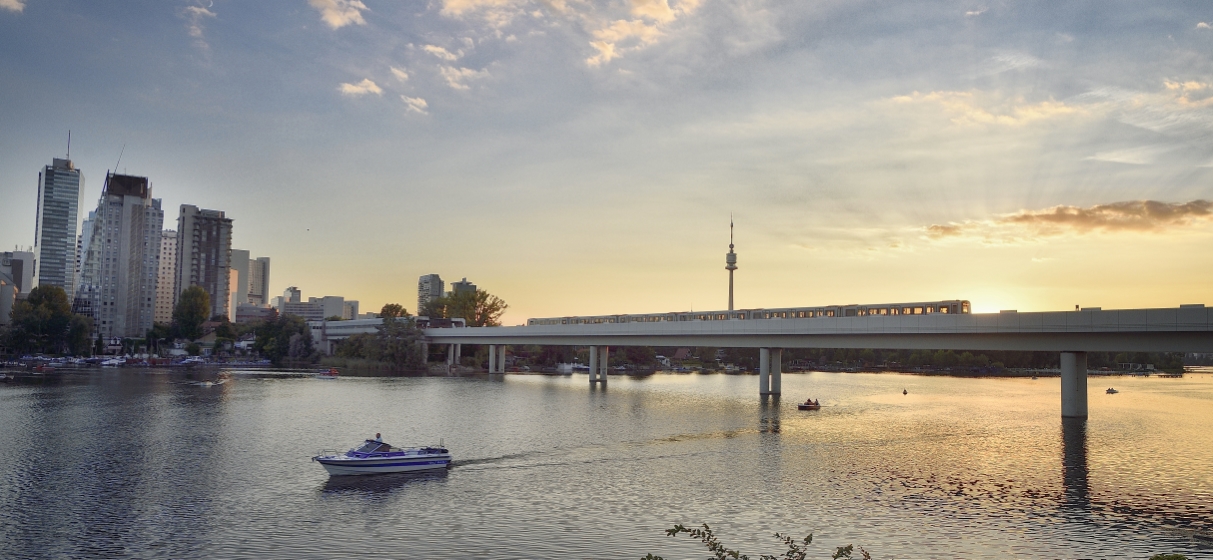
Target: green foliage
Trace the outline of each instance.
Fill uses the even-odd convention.
[[[381,309],[380,314],[380,318],[395,318],[408,316],[406,309],[401,305],[397,303],[386,303]]]
[[[327,321],[342,321],[346,320],[343,317],[334,315],[335,316],[330,316],[325,318],[324,320]]]
[[[201,286],[190,286],[181,293],[173,313],[173,325],[183,338],[193,340],[202,336],[201,325],[209,316],[211,308],[210,296]]]
[[[417,328],[414,319],[406,315],[398,318],[385,316],[375,334],[356,334],[341,342],[334,351],[335,355],[342,358],[367,360],[372,362],[386,364],[397,370],[418,370],[423,368],[426,358],[423,354],[423,333]]]
[[[26,300],[17,302],[10,315],[9,344],[19,352],[34,352],[61,353],[68,349],[72,342],[80,338],[91,339],[91,321],[74,320],[69,301],[65,292],[60,286],[36,286],[30,293]]]
[[[468,327],[495,326],[500,326],[500,319],[509,306],[500,298],[482,290],[477,290],[473,292],[460,292],[429,301],[422,313],[431,318],[464,318]]]
[[[703,524],[701,529],[691,529],[679,524],[666,531],[667,536],[675,536],[684,533],[699,540],[712,553],[711,560],[749,560],[749,556],[723,546],[707,524]],[[759,560],[805,560],[807,556],[807,546],[812,543],[813,535],[809,534],[799,541],[792,537],[778,533],[773,535],[788,547],[782,556],[764,555],[759,556]],[[834,559],[845,558],[851,559],[852,545],[845,547],[840,547],[833,557]],[[659,556],[655,556],[650,553],[641,560],[665,560]],[[869,554],[860,549],[863,555],[864,560],[870,560]]]
[[[90,355],[92,347],[92,334],[94,322],[92,318],[87,316],[72,314],[68,332],[68,342],[69,350],[72,355]]]
[[[287,360],[297,361],[302,360],[310,360],[314,358],[311,334],[304,319],[295,315],[283,314],[274,320],[263,323],[257,327],[254,348],[263,356],[269,359],[276,365],[281,365]]]
[[[192,342],[185,346],[185,350],[189,356],[198,356],[201,352],[201,348],[199,344]]]

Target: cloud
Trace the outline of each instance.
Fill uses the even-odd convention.
[[[187,28],[189,36],[194,38],[197,46],[202,49],[209,49],[209,44],[205,41],[203,22],[206,18],[215,18],[216,14],[208,9],[200,6],[188,6],[183,9],[182,16],[187,20]]]
[[[452,88],[460,90],[467,90],[471,88],[465,82],[466,80],[483,78],[489,75],[488,70],[482,70],[478,71],[467,68],[459,68],[448,66],[440,66],[440,72],[443,77]]]
[[[933,240],[958,237],[982,238],[986,241],[1012,241],[1026,237],[1037,237],[1098,232],[1157,232],[1187,226],[1196,222],[1213,222],[1213,202],[1206,200],[1195,200],[1184,203],[1169,203],[1150,200],[1116,202],[1086,207],[1062,205],[1040,210],[1023,210],[1015,213],[998,216],[992,219],[929,226],[923,231],[926,237]]]
[[[458,60],[462,54],[455,54],[450,52],[441,46],[430,45],[426,45],[421,48],[426,52],[429,53],[443,60],[450,61]]]
[[[24,6],[25,8],[24,0],[0,0],[0,9],[6,9],[17,13],[23,12]]]
[[[599,53],[585,60],[589,66],[598,66],[608,62],[628,50],[638,50],[655,42],[661,37],[662,33],[657,24],[652,24],[639,20],[618,20],[603,28],[595,30],[592,34],[595,40],[589,43]],[[631,45],[620,48],[616,46],[622,43]]]
[[[1211,27],[1209,23],[1203,22],[1199,22],[1196,26],[1197,29],[1210,29]]]
[[[906,104],[920,104],[937,105],[954,115],[951,121],[957,124],[991,124],[1017,126],[1036,121],[1045,120],[1084,112],[1083,108],[1052,100],[1035,103],[1027,103],[1021,98],[1002,100],[981,92],[936,91],[926,94],[915,92],[911,94],[892,98],[893,103]]]
[[[400,97],[406,105],[409,111],[416,112],[423,115],[428,114],[428,103],[422,98],[415,98],[402,95]]]
[[[1096,153],[1083,159],[1087,160],[1136,165],[1146,165],[1154,163],[1159,155],[1173,149],[1172,146],[1143,146]]]
[[[966,11],[965,16],[969,17],[973,17],[981,15],[988,11],[988,8],[983,8],[978,10]]]
[[[365,25],[366,22],[361,13],[368,9],[364,3],[359,0],[308,0],[309,4],[321,13],[321,19],[334,30],[350,24]]]
[[[408,73],[405,70],[394,67],[390,67],[392,74],[400,81],[407,81],[409,77]]]
[[[342,83],[339,88],[342,94],[349,96],[361,96],[370,93],[378,95],[382,95],[382,89],[376,83],[369,79],[365,79],[355,84],[349,83]]]

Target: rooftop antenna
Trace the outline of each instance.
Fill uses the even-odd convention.
[[[729,251],[726,255],[726,268],[729,272],[729,286],[728,309],[730,312],[734,310],[734,290],[733,273],[737,268],[737,258],[734,252],[733,233],[734,225],[732,216],[730,213],[730,238]]]
[[[66,159],[70,160],[70,152],[71,136],[71,132],[69,128],[68,135],[67,148],[67,152]]]
[[[116,173],[121,160],[122,155],[124,154],[125,144],[125,142],[120,150],[120,154],[114,168],[114,173]]]

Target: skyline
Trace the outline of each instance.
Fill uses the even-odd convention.
[[[737,308],[969,299],[977,311],[1173,306],[1213,302],[1213,188],[1213,10],[1200,2],[1051,6],[1046,3],[956,2],[778,4],[645,0],[617,3],[448,0],[429,5],[326,0],[267,5],[226,2],[133,3],[113,6],[31,0],[0,0],[0,130],[0,244],[33,246],[37,171],[65,153],[70,128],[73,160],[86,177],[82,208],[94,207],[105,175],[126,145],[118,172],[148,177],[169,209],[185,204],[223,211],[234,220],[232,246],[274,258],[273,295],[287,287],[359,300],[368,311],[392,301],[410,307],[421,274],[466,277],[511,304],[504,325],[534,317],[727,308],[728,214],[737,220]]]

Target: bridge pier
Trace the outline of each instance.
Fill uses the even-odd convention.
[[[506,345],[497,345],[498,356],[497,361],[498,369],[498,373],[506,373]]]
[[[1087,371],[1087,359],[1086,352],[1062,352],[1060,357],[1062,413],[1063,418],[1086,418],[1088,414]]]
[[[448,349],[447,368],[449,373],[454,366],[455,371],[458,365],[460,354],[461,356],[461,344],[449,344]]]
[[[489,352],[488,373],[505,373],[505,345],[489,345]]]
[[[497,356],[497,345],[489,345],[488,368],[488,374],[497,373],[497,362],[496,364]]]
[[[773,394],[777,395],[781,393],[781,372],[782,348],[760,348],[759,384],[760,383],[759,391],[760,395],[766,395]]]
[[[591,384],[598,382],[605,384],[607,381],[607,373],[609,362],[609,347],[605,346],[591,346],[589,353],[590,366],[589,379]]]

